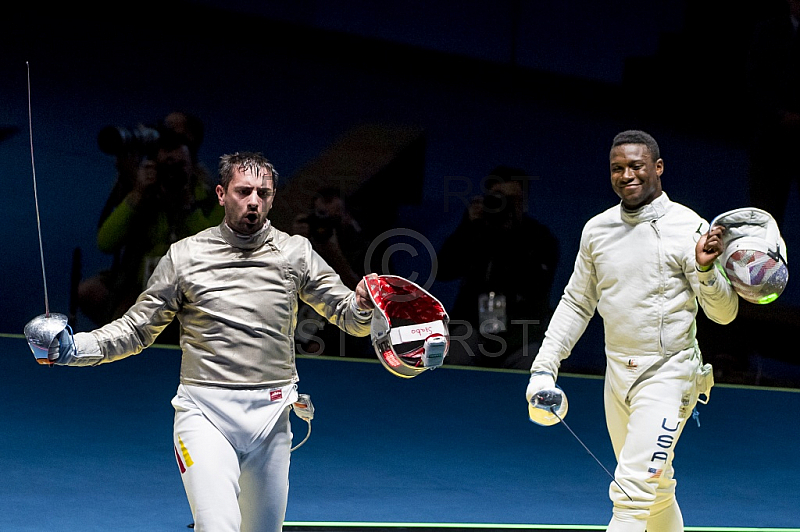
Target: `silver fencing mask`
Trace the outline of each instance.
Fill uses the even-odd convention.
[[[711,223],[710,227],[717,225],[724,227],[723,242],[725,248],[720,258],[723,269],[736,292],[745,300],[755,304],[767,304],[777,299],[784,290],[788,282],[788,274],[786,248],[775,219],[766,211],[755,208],[740,208],[720,214]]]

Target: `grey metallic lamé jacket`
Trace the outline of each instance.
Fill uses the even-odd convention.
[[[159,263],[139,299],[122,317],[94,331],[75,334],[75,342],[81,361],[77,365],[93,365],[115,361],[140,352],[154,342],[158,334],[177,316],[181,326],[180,344],[182,351],[180,380],[182,384],[240,389],[283,386],[298,381],[293,338],[297,320],[298,298],[302,299],[328,320],[350,334],[357,336],[369,335],[371,312],[358,311],[355,305],[355,294],[342,283],[339,277],[312,248],[309,240],[300,236],[290,236],[268,224],[258,233],[247,237],[234,233],[224,222],[219,226],[207,229],[173,244]]]

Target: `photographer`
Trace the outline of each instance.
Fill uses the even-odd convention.
[[[97,237],[99,250],[114,255],[112,267],[94,277],[81,281],[78,287],[78,305],[82,312],[99,326],[120,316],[135,300],[161,257],[173,242],[221,222],[224,214],[214,195],[208,173],[197,161],[198,135],[191,136],[185,128],[185,122],[176,121],[169,128],[166,121],[154,128],[142,126],[132,130],[121,128],[105,128],[97,138],[101,150],[115,156],[118,173],[118,179],[101,215]]]
[[[545,330],[551,312],[550,293],[559,256],[558,242],[547,227],[528,215],[523,186],[527,179],[523,170],[501,166],[494,169],[486,179],[485,193],[472,200],[456,230],[447,238],[438,254],[438,279],[444,281],[461,279],[461,285],[450,315],[451,347],[446,361],[452,364],[502,368],[529,368]]]
[[[344,198],[338,188],[326,187],[316,193],[313,206],[308,212],[298,214],[294,219],[291,233],[304,236],[310,240],[312,247],[333,269],[348,288],[354,289],[366,273],[364,264],[366,252],[370,243],[358,222],[347,208]],[[328,326],[326,321],[307,305],[301,303],[298,315],[298,324],[295,336],[298,352],[305,354],[322,354],[342,356],[369,357],[373,356],[370,345],[362,339],[344,334],[336,327]]]
[[[369,245],[360,225],[346,207],[344,199],[337,188],[329,187],[317,192],[312,209],[295,217],[293,230],[295,234],[301,234],[309,238],[314,248],[334,269],[341,277],[346,286],[353,289],[367,272],[364,271],[364,257]]]

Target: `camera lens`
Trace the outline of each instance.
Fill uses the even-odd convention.
[[[136,150],[145,151],[153,149],[156,145],[160,137],[159,132],[155,129],[143,126],[135,128],[130,128],[115,126],[106,126],[99,131],[98,136],[98,146],[102,152],[111,155],[118,155],[130,151]]]
[[[130,132],[124,128],[113,126],[107,126],[100,130],[98,134],[98,146],[102,152],[111,155],[115,155],[121,152],[124,146],[129,142]]]

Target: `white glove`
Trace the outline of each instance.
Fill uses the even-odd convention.
[[[555,378],[548,372],[534,372],[531,376],[526,391],[526,398],[528,403],[530,403],[533,397],[542,390],[555,388]]]
[[[67,366],[93,366],[99,363],[104,359],[98,343],[90,333],[76,333],[73,335],[71,330],[66,329],[57,335],[58,342],[56,342],[50,348],[48,356],[52,364]]]
[[[548,372],[537,372],[532,373],[526,392],[528,403],[528,416],[531,421],[542,426],[550,426],[559,422],[568,413],[568,402],[566,396],[560,388],[556,387],[554,376]]]

